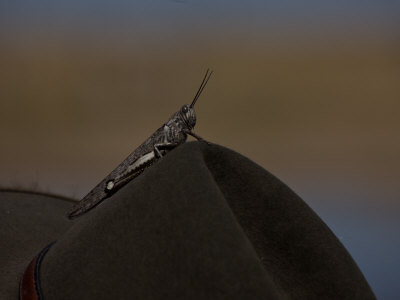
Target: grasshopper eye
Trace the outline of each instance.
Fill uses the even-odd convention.
[[[187,105],[183,105],[185,106],[182,106],[181,111],[183,113],[187,113],[189,109],[188,109]]]

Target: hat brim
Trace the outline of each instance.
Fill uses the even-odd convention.
[[[34,256],[51,241],[54,241],[69,229],[72,224],[67,218],[63,217],[74,202],[72,199],[42,193],[4,189],[0,191],[0,218],[1,222],[0,231],[0,239],[1,243],[0,252],[0,283],[1,299],[18,299],[18,292],[19,282],[25,269]]]

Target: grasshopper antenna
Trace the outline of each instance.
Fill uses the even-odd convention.
[[[210,71],[210,69],[207,69],[206,73],[200,86],[190,106],[190,108],[193,108],[195,104],[205,87],[213,72],[214,71]]]

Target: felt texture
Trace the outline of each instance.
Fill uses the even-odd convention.
[[[42,246],[32,242],[27,252],[18,256],[18,267],[15,274],[23,272],[23,265],[28,263],[43,247],[58,235],[57,241],[45,256],[41,268],[40,276],[44,299],[326,299],[375,299],[374,295],[357,266],[343,246],[317,215],[292,191],[275,177],[256,164],[239,154],[220,146],[196,142],[191,142],[178,147],[93,210],[71,222],[66,221],[65,214],[61,216],[59,210],[47,213],[53,213],[54,231],[45,238]]]

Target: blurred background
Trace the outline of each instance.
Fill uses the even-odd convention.
[[[182,1],[151,0],[147,1],[44,1],[0,1],[0,183],[2,187],[40,190],[80,199],[184,103],[190,103],[208,66],[215,72],[196,106],[198,121],[195,132],[207,139],[242,153],[271,172],[288,185],[308,203],[335,233],[357,262],[379,299],[396,299],[400,293],[399,227],[400,191],[398,181],[400,173],[400,1],[318,1],[310,0],[300,1]]]

